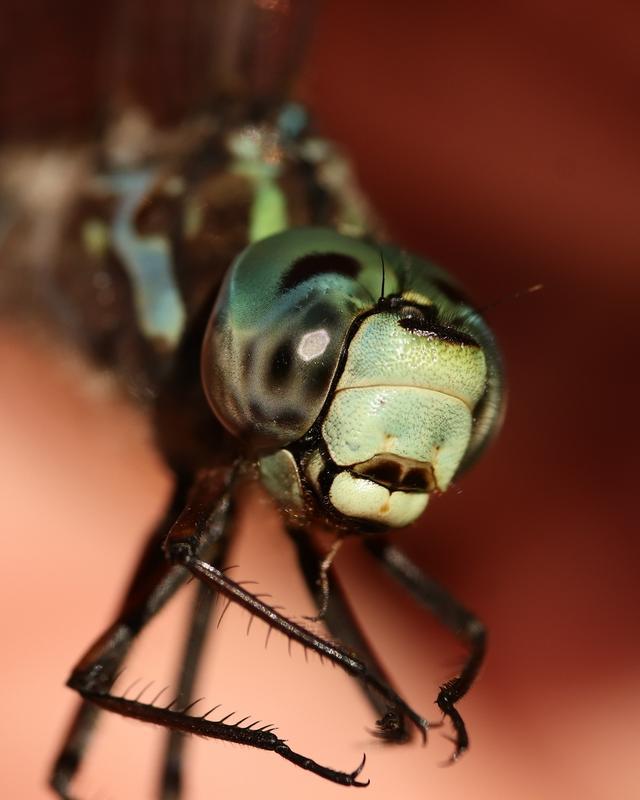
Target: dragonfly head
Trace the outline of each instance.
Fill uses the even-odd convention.
[[[408,525],[424,511],[431,493],[445,490],[461,467],[478,453],[498,425],[501,395],[500,366],[493,339],[484,321],[464,302],[446,274],[426,262],[392,247],[382,248],[323,229],[300,228],[278,234],[251,245],[231,267],[213,312],[203,350],[202,375],[209,403],[224,425],[240,438],[258,463],[263,481],[285,509],[301,518],[319,512],[334,524],[367,530]],[[384,296],[381,292],[384,259]]]

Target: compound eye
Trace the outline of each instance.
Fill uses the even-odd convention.
[[[371,283],[377,288],[379,277],[375,249],[365,243],[322,229],[294,229],[253,243],[233,264],[222,287],[208,327],[203,348],[202,371],[203,385],[212,408],[226,428],[241,438],[250,450],[265,452],[297,440],[309,430],[321,412],[338,366],[349,328],[357,316],[376,302],[369,286],[360,282],[360,275],[369,261],[377,265]]]

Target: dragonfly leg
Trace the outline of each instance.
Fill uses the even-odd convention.
[[[365,541],[365,546],[386,569],[396,581],[400,584],[422,605],[428,609],[448,628],[465,643],[469,651],[467,659],[458,675],[445,682],[440,688],[436,703],[444,715],[450,719],[454,730],[454,751],[448,763],[456,761],[469,747],[469,739],[464,721],[455,706],[468,692],[475,680],[483,662],[486,650],[486,631],[482,622],[463,606],[445,589],[422,572],[404,553],[388,543],[384,538],[373,537]]]
[[[276,736],[269,724],[256,729],[256,723],[242,724],[245,720],[234,723],[226,722],[230,714],[218,720],[208,719],[213,709],[201,716],[194,716],[188,713],[194,703],[176,707],[176,700],[163,707],[116,695],[111,690],[117,671],[133,639],[190,574],[182,565],[165,561],[162,570],[141,570],[147,577],[127,599],[122,614],[81,660],[72,673],[68,685],[80,693],[84,700],[101,709],[185,733],[229,741],[273,752],[297,766],[335,783],[348,786],[365,786],[369,783],[358,779],[364,765],[364,758],[358,767],[349,773],[326,767],[291,749],[287,741]],[[229,481],[218,471],[202,474],[189,496],[186,506],[170,530],[178,539],[190,541],[194,558],[205,556],[215,562],[210,546],[212,541],[222,536],[231,504]],[[85,726],[81,731],[73,730],[54,769],[52,785],[61,797],[70,799],[69,788],[71,780],[79,765],[90,731]],[[95,712],[84,716],[84,725],[95,720]],[[210,568],[222,573],[209,563]]]
[[[362,660],[347,649],[312,632],[302,625],[288,618],[234,581],[218,568],[200,558],[197,551],[197,539],[190,534],[188,525],[182,525],[180,518],[170,532],[164,544],[167,556],[172,563],[185,567],[201,582],[214,591],[219,592],[289,638],[316,652],[339,666],[349,674],[356,677],[386,700],[390,707],[407,716],[425,738],[428,723],[407,705],[405,701]]]
[[[177,695],[185,704],[193,700],[193,690],[203,649],[210,626],[210,622],[216,598],[205,586],[198,585],[190,615],[178,682]],[[159,789],[159,797],[163,800],[170,800],[181,796],[182,784],[183,755],[186,739],[180,731],[169,728],[164,758],[164,762]],[[219,564],[224,562],[230,537],[222,538],[215,554],[215,563]]]
[[[380,684],[390,684],[389,679],[370,646],[353,612],[339,581],[332,580],[326,610],[323,619],[332,635],[351,650],[357,652],[369,671]],[[391,704],[388,700],[367,683],[360,683],[369,702],[379,717],[374,735],[386,741],[402,744],[411,738],[406,726],[406,719],[402,708]],[[318,578],[323,557],[310,534],[306,530],[289,527],[288,532],[295,546],[299,564],[308,589],[320,609],[324,599],[318,596]]]
[[[178,487],[163,521],[153,532],[143,552],[115,621],[93,645],[74,669],[68,683],[84,697],[66,735],[60,752],[54,764],[50,779],[51,788],[62,798],[70,798],[70,788],[74,777],[80,767],[100,710],[98,706],[89,701],[88,691],[106,691],[115,680],[134,639],[146,624],[188,579],[189,573],[185,570],[168,564],[162,550],[161,543],[171,525],[185,505],[187,498],[186,491]],[[211,539],[215,541],[217,531],[211,531]]]

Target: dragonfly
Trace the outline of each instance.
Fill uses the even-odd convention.
[[[374,734],[385,742],[406,742],[415,730],[424,740],[430,723],[397,692],[362,635],[341,587],[330,579],[332,565],[344,540],[355,536],[388,574],[465,642],[469,655],[460,672],[439,688],[435,702],[454,730],[452,761],[468,750],[469,738],[457,705],[473,684],[484,658],[486,639],[483,624],[419,568],[393,542],[392,532],[420,518],[432,494],[446,490],[456,476],[472,465],[499,429],[504,404],[501,359],[492,333],[455,280],[439,267],[385,241],[384,229],[359,189],[346,156],[315,132],[304,108],[287,97],[308,15],[292,3],[251,3],[222,6],[215,28],[219,52],[208,105],[179,124],[162,130],[129,97],[122,102],[91,146],[16,153],[2,164],[3,217],[0,245],[9,300],[34,292],[22,279],[48,271],[35,299],[96,365],[111,369],[153,418],[157,445],[176,480],[163,520],[152,530],[117,615],[74,666],[67,684],[80,695],[80,704],[52,769],[51,786],[60,798],[69,798],[99,715],[105,711],[164,727],[168,732],[161,795],[175,797],[181,793],[184,732],[269,751],[326,781],[364,788],[364,759],[353,770],[330,767],[295,749],[269,725],[192,712],[194,682],[217,595],[239,605],[274,629],[341,668],[364,687],[378,718]],[[290,617],[230,577],[224,565],[234,533],[235,499],[246,481],[260,481],[276,503],[318,613],[309,622],[324,621],[329,637]],[[114,688],[133,643],[145,627],[190,578],[199,584],[174,700],[168,704],[120,695]],[[324,549],[313,532],[318,528],[331,532],[332,546]]]

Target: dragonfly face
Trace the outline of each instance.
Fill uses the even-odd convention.
[[[491,435],[500,417],[500,366],[493,338],[485,323],[458,294],[450,279],[433,265],[396,248],[347,237],[325,228],[298,228],[263,239],[249,247],[234,261],[224,282],[205,335],[202,362],[203,384],[212,408],[225,427],[242,440],[245,448],[258,454],[262,479],[287,512],[300,522],[319,516],[340,529],[373,530],[409,525],[423,512],[432,491],[445,491],[464,460],[471,461]],[[385,294],[381,296],[383,263]]]

